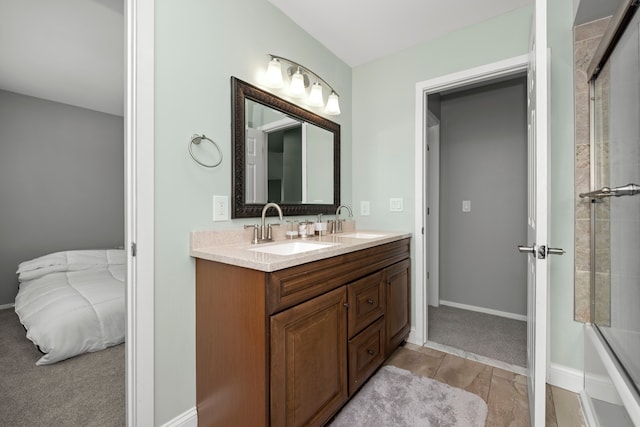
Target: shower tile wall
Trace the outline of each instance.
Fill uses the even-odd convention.
[[[595,264],[594,268],[595,272],[594,283],[591,290],[595,295],[591,302],[592,306],[591,315],[593,323],[603,326],[611,326],[611,320],[611,220],[611,198],[599,199],[595,206]],[[595,97],[594,104],[594,123],[593,128],[595,145],[594,174],[594,188],[600,188],[611,185],[611,177],[609,176],[611,168],[610,161],[610,66],[609,62],[600,72],[594,92]]]
[[[574,293],[574,317],[576,321],[587,322],[591,321],[591,298],[590,271],[591,265],[590,242],[590,203],[588,199],[579,199],[578,193],[590,191],[590,108],[587,69],[611,18],[607,17],[596,21],[578,26],[574,28],[574,86],[575,160],[575,260]]]

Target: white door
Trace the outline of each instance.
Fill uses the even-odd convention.
[[[549,101],[548,84],[549,72],[547,50],[546,17],[546,0],[536,0],[530,45],[530,56],[528,72],[528,221],[527,245],[519,246],[519,251],[528,253],[527,274],[528,297],[527,322],[527,346],[528,388],[529,404],[532,427],[545,426],[547,354],[548,266],[548,172],[548,105]]]
[[[266,134],[264,131],[251,128],[246,128],[245,159],[246,159],[245,184],[245,191],[246,203],[265,203],[267,200],[267,177]]]

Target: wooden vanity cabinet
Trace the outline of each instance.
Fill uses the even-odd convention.
[[[196,259],[196,370],[198,423],[203,426],[295,426],[306,425],[321,426],[332,417],[408,335],[410,314],[409,259],[409,238],[269,273],[202,259]]]

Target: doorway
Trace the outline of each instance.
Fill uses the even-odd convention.
[[[416,225],[420,222],[420,228],[416,230],[416,333],[423,344],[472,358],[520,373],[526,373],[526,267],[516,251],[517,243],[526,237],[526,188],[527,171],[526,76],[527,55],[417,84],[417,110],[416,124],[421,144],[416,143],[416,168],[422,172],[420,182],[416,182]],[[500,361],[500,352],[483,351],[502,347],[497,338],[519,341],[521,355]],[[519,119],[509,118],[509,102],[517,102]],[[469,336],[456,336],[459,331],[472,331],[474,327],[479,328]],[[442,336],[451,337],[452,341],[440,342]],[[508,132],[518,135],[514,143]]]

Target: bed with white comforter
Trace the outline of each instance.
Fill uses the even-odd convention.
[[[94,352],[124,342],[126,326],[125,285],[125,256],[123,250],[87,250],[58,252],[21,263],[18,270],[20,284],[15,303],[15,310],[27,332],[27,336],[44,354],[35,364],[42,365],[51,364],[87,352]]]

